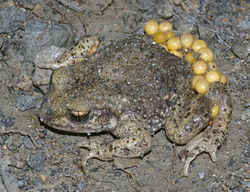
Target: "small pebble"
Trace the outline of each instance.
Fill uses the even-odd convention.
[[[44,164],[46,157],[45,153],[42,151],[41,151],[36,154],[35,155],[31,153],[29,159],[29,161],[27,163],[30,168],[36,171],[40,171],[43,170],[44,166]]]
[[[170,146],[166,146],[165,148],[167,151],[171,151],[172,148]]]
[[[92,169],[91,168],[90,172],[98,172],[99,170],[99,168],[97,167]]]
[[[17,183],[18,187],[21,188],[25,186],[25,181],[23,180],[18,180]]]
[[[232,166],[235,162],[236,161],[232,158],[233,159],[230,159],[228,166]]]
[[[46,177],[43,173],[41,176],[40,174],[40,178],[43,183],[46,181]]]
[[[24,111],[34,108],[35,108],[36,104],[35,98],[32,96],[31,96],[21,95],[23,96],[19,96],[16,101],[16,106],[19,110]]]
[[[121,172],[120,171],[116,171],[114,174],[115,177],[117,177],[121,176]]]
[[[26,147],[24,148],[31,149],[33,148],[33,144],[31,140],[28,136],[24,136],[22,140],[22,144]]]
[[[205,175],[205,172],[199,172],[197,176],[199,177],[197,178],[203,179]]]
[[[84,187],[84,185],[82,179],[80,179],[77,186],[78,190],[76,191],[80,190],[78,191],[83,191]]]
[[[241,116],[241,120],[244,121],[250,118],[250,109],[248,109],[242,113]]]
[[[0,128],[4,128],[13,126],[14,124],[14,118],[9,117],[5,117],[2,112],[1,107],[0,109]]]
[[[248,54],[248,49],[247,47],[249,46],[247,42],[243,42],[245,43],[241,42],[238,41],[236,42],[232,45],[232,49],[233,53],[241,59],[243,59],[247,57],[249,53]]]
[[[16,163],[16,167],[20,169],[24,167],[24,163],[20,161],[17,161]]]
[[[6,144],[7,148],[11,151],[14,151],[19,150],[20,146],[21,148],[22,142],[22,137],[19,136],[21,135],[15,134],[8,136],[7,141],[6,139]]]

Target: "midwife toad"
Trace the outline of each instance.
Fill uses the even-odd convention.
[[[142,157],[151,150],[152,142],[151,136],[165,125],[167,137],[174,142],[180,144],[185,144],[191,141],[187,148],[182,154],[182,158],[186,160],[184,174],[187,175],[189,163],[200,153],[204,151],[211,155],[212,160],[216,161],[215,152],[222,143],[226,134],[231,114],[230,97],[224,85],[220,83],[214,83],[206,96],[198,94],[192,89],[190,79],[193,75],[190,65],[183,60],[167,52],[161,47],[153,42],[149,36],[135,35],[124,40],[110,43],[82,61],[68,67],[61,67],[53,73],[49,91],[45,96],[39,116],[42,122],[56,129],[72,132],[83,133],[93,133],[109,131],[118,138],[112,142],[103,144],[94,140],[84,144],[90,151],[84,162],[91,158],[98,158],[104,160],[111,160],[116,157],[129,158]],[[211,119],[211,105],[216,102],[220,105],[220,113],[214,120],[212,126],[208,126]]]

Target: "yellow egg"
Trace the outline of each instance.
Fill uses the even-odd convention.
[[[221,73],[220,75],[221,79],[220,77],[220,83],[221,81],[224,85],[225,84],[227,83],[227,79],[226,75],[225,75]]]
[[[196,75],[197,73],[197,75],[206,73],[207,69],[207,65],[204,61],[200,60],[201,61],[196,61],[193,65],[193,70]]]
[[[191,48],[192,45],[194,40],[194,36],[192,34],[188,33],[185,33],[181,35],[181,41],[184,48]]]
[[[182,45],[180,39],[176,37],[173,37],[169,39],[167,43],[167,46],[170,51],[172,51],[177,50],[182,48]]]
[[[173,54],[174,54],[174,55],[182,58],[183,57],[183,53],[181,51],[173,50],[169,52]]]
[[[200,79],[196,82],[195,86],[195,90],[199,93],[202,94],[206,94],[209,89],[209,82],[205,79]]]
[[[172,23],[168,22],[169,21],[165,21],[161,23],[160,22],[159,29],[161,32],[171,31],[173,28],[173,27]]]
[[[145,32],[149,35],[154,35],[157,31],[158,33],[159,26],[158,22],[155,20],[149,20],[145,25]]]
[[[167,39],[171,39],[170,38],[174,37],[174,32],[170,31],[166,31],[168,32],[166,33]]]
[[[208,65],[209,69],[213,71],[217,71],[217,66],[215,62],[212,61],[208,63]]]
[[[214,55],[211,49],[206,47],[202,48],[201,47],[198,51],[198,53],[202,54],[199,56],[205,61],[209,62],[213,60]]]
[[[219,111],[219,104],[218,106],[217,104],[213,106],[212,109],[212,118],[213,118],[218,115]]]
[[[194,57],[193,53],[187,53],[185,56],[187,62],[191,64],[193,64],[194,60]]]
[[[215,82],[216,81],[220,81],[221,77],[220,78],[220,73],[216,71],[210,71],[206,74],[206,78],[209,83]]]
[[[195,89],[196,84],[198,80],[203,79],[204,79],[206,78],[202,75],[195,75],[192,79],[192,87]]]
[[[167,38],[164,32],[157,32],[152,36],[154,37],[154,41],[159,44],[160,44],[164,43],[167,39]]]
[[[192,47],[192,49],[196,52],[200,49],[206,47],[207,47],[207,46],[206,42],[200,39],[198,39],[194,41]]]

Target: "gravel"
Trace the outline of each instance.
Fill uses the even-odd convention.
[[[40,151],[36,154],[34,154],[31,152],[29,159],[29,161],[27,163],[28,166],[32,169],[36,171],[40,171],[43,170],[45,161],[46,159],[46,155],[44,151]]]
[[[0,33],[7,33],[12,31],[17,30],[23,27],[24,27],[24,23],[26,20],[26,16],[24,10],[16,8],[17,7],[13,6],[5,9],[0,9],[0,22],[1,26],[0,29]]]
[[[1,107],[0,109],[0,128],[5,128],[10,127],[14,125],[14,118],[12,117],[5,117],[2,112]]]
[[[24,111],[34,108],[35,108],[36,104],[35,97],[26,95],[22,95],[18,97],[16,101],[16,106],[19,110]]]

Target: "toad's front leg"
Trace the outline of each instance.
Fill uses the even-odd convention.
[[[151,136],[148,131],[144,129],[143,125],[135,120],[129,120],[125,118],[119,123],[117,128],[111,132],[119,138],[110,143],[104,143],[93,141],[85,142],[80,144],[81,146],[89,149],[90,150],[87,156],[84,160],[83,165],[85,167],[88,160],[92,158],[97,158],[101,160],[112,160],[116,157],[125,158],[131,158],[142,157],[151,150],[152,140]]]

